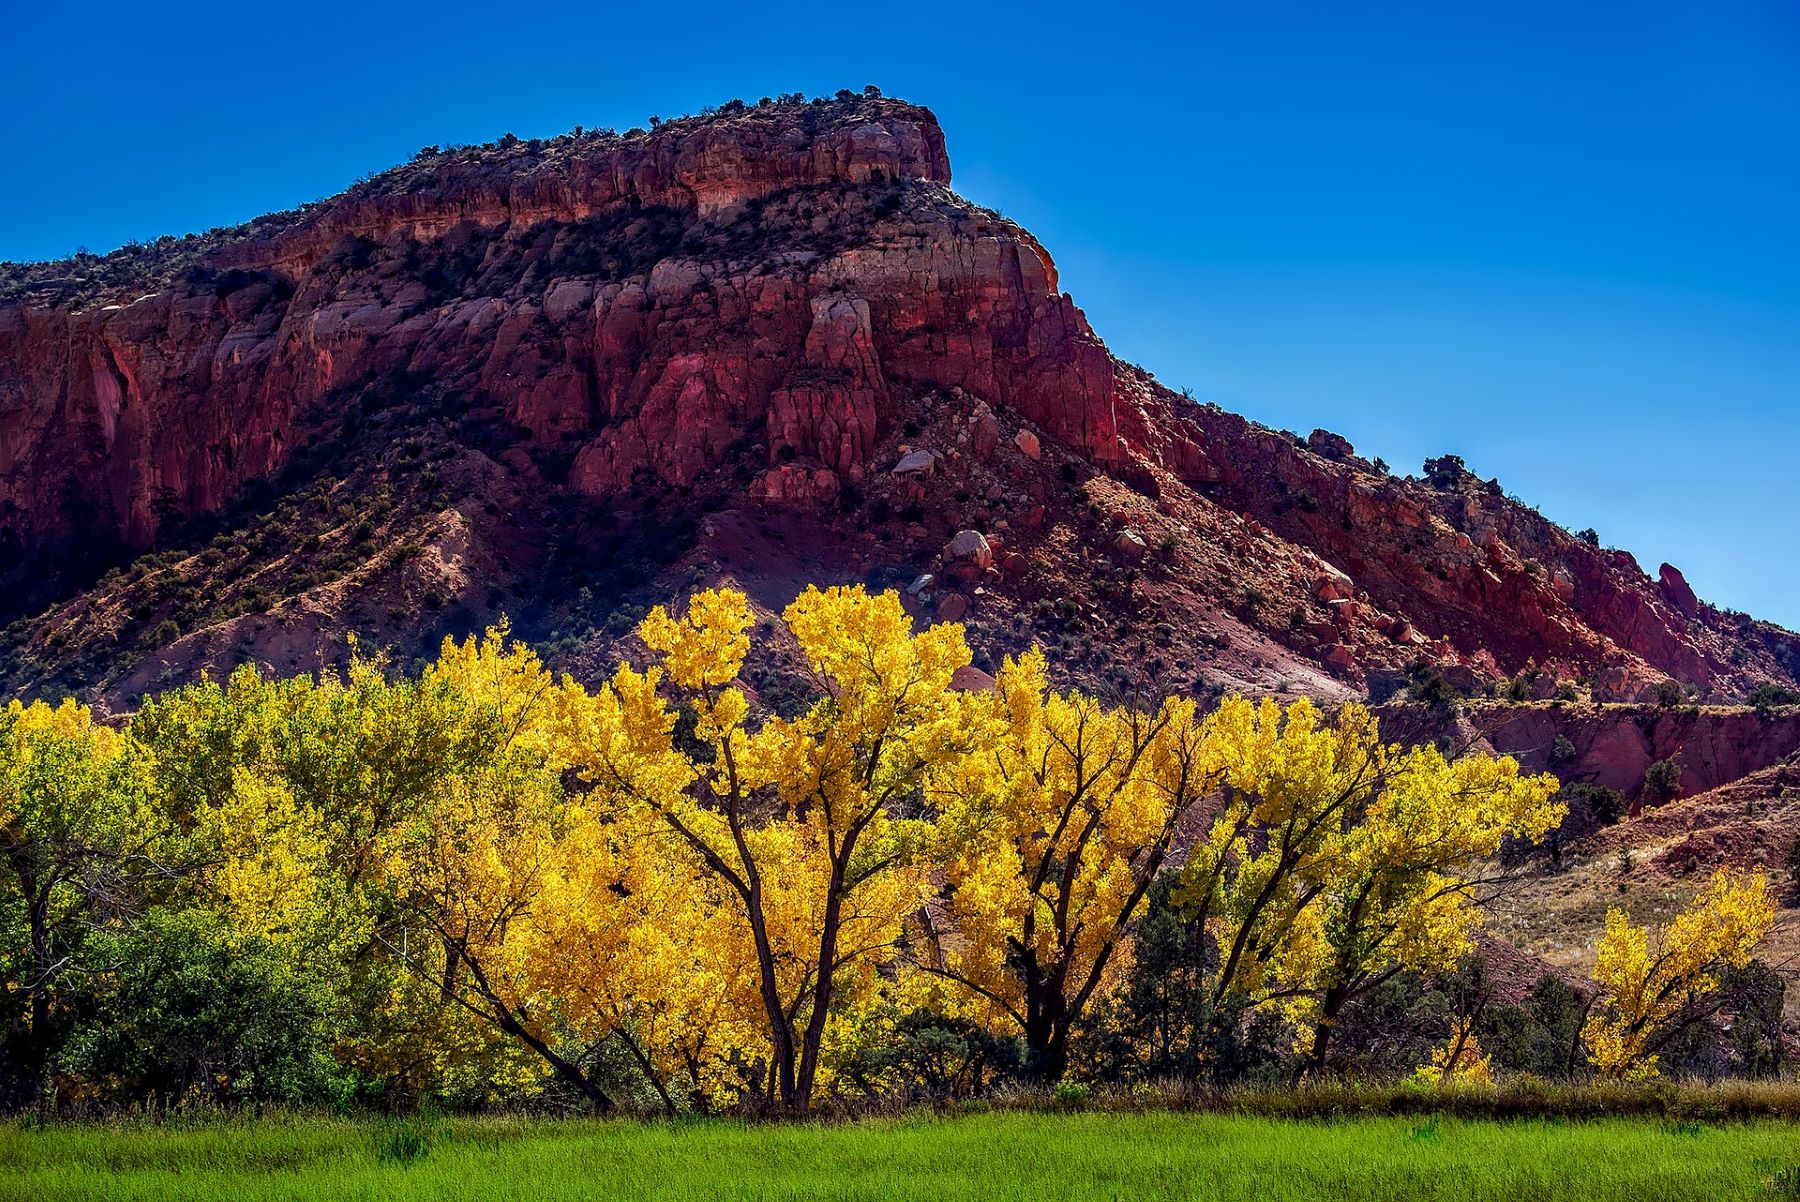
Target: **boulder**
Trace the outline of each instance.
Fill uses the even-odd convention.
[[[1030,460],[1036,461],[1041,458],[1041,448],[1040,441],[1036,435],[1030,431],[1022,428],[1015,435],[1013,441],[1018,450]]]
[[[977,530],[965,529],[956,533],[943,548],[942,557],[946,564],[972,564],[979,569],[985,570],[993,565],[993,551],[987,538]]]
[[[1311,591],[1314,598],[1326,602],[1351,599],[1356,591],[1351,576],[1328,564],[1322,564],[1321,569],[1315,576],[1311,585]]]
[[[953,691],[966,692],[988,692],[994,690],[997,682],[993,676],[971,664],[957,668],[951,676],[950,687]]]
[[[1000,426],[991,408],[984,402],[979,402],[967,422],[966,432],[970,449],[979,459],[988,460],[993,454],[1000,438]]]
[[[912,475],[929,476],[935,471],[939,457],[937,453],[923,448],[908,451],[899,459],[891,470],[892,475]]]
[[[1354,447],[1347,439],[1340,435],[1323,429],[1314,429],[1307,439],[1308,448],[1323,457],[1335,461],[1347,459],[1354,455]]]
[[[1134,529],[1128,527],[1119,531],[1112,541],[1112,548],[1119,557],[1134,563],[1142,560],[1147,550],[1147,546],[1142,536]]]

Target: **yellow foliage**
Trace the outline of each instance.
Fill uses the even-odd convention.
[[[971,753],[943,761],[929,776],[930,794],[941,810],[937,839],[946,879],[939,901],[917,918],[926,970],[956,981],[1025,1033],[1033,1052],[1059,1073],[1069,1026],[1126,961],[1121,953],[1126,930],[1189,808],[1212,787],[1192,701],[1171,698],[1152,712],[1105,706],[1090,696],[1050,690],[1043,655],[1035,649],[1003,665],[994,695],[983,697],[968,726],[978,743]]]
[[[1394,969],[1447,970],[1470,951],[1482,901],[1474,867],[1495,855],[1507,837],[1537,840],[1561,821],[1566,808],[1550,800],[1558,786],[1553,776],[1523,776],[1511,757],[1468,756],[1451,762],[1432,746],[1407,749],[1382,743],[1375,717],[1362,705],[1346,704],[1330,723],[1314,703],[1303,699],[1288,706],[1229,697],[1205,723],[1205,765],[1223,784],[1225,802],[1184,868],[1175,901],[1209,927],[1222,951],[1214,1000],[1234,991],[1256,1005],[1274,1005],[1294,1023],[1298,1045],[1321,1058],[1336,1014],[1348,1000]]]
[[[817,1083],[830,1020],[872,984],[878,964],[892,957],[904,914],[920,905],[926,893],[921,777],[927,767],[967,744],[972,703],[949,689],[951,674],[970,658],[959,627],[944,626],[916,635],[896,596],[838,587],[806,590],[783,616],[813,673],[821,694],[805,714],[747,729],[748,700],[735,684],[748,652],[752,614],[745,596],[730,589],[696,593],[678,618],[658,607],[637,632],[659,661],[646,672],[624,665],[593,695],[566,681],[559,700],[564,751],[620,825],[632,826],[647,816],[668,835],[656,847],[728,902],[729,926],[706,925],[710,972],[756,991],[771,1092],[786,1104],[806,1106]],[[694,738],[706,751],[698,756],[675,743],[677,712],[663,696],[668,685],[694,717]]]
[[[1633,925],[1621,909],[1609,910],[1593,973],[1602,991],[1602,1007],[1584,1024],[1583,1037],[1595,1067],[1604,1075],[1636,1080],[1658,1074],[1657,1047],[1693,1013],[1700,1000],[1718,989],[1720,970],[1745,967],[1774,920],[1775,900],[1764,872],[1721,868],[1691,905],[1654,936],[1645,928]]]
[[[133,862],[152,862],[171,833],[149,805],[147,762],[140,749],[116,732],[95,722],[89,709],[68,699],[56,706],[12,700],[0,709],[0,914],[0,963],[20,970],[0,984],[0,994],[13,1009],[14,1022],[33,1030],[52,1020],[54,985],[70,968],[86,922],[98,907],[122,902]]]
[[[53,912],[88,904],[76,886],[128,851],[180,878],[184,903],[215,909],[234,939],[269,947],[367,1012],[342,1058],[425,1089],[523,1088],[548,1068],[605,1103],[568,1048],[625,1048],[667,1103],[726,1104],[749,1092],[801,1109],[914,1010],[1024,1035],[1034,1072],[1060,1075],[1074,1025],[1131,967],[1133,921],[1176,847],[1193,839],[1173,897],[1219,954],[1208,1002],[1233,994],[1286,1015],[1315,1060],[1343,1003],[1394,971],[1448,969],[1470,949],[1483,901],[1479,871],[1508,838],[1538,839],[1562,818],[1551,778],[1522,775],[1514,761],[1386,745],[1368,709],[1230,698],[1204,717],[1186,697],[1137,708],[1054,688],[1041,651],[1006,660],[992,692],[958,693],[950,681],[971,656],[960,625],[915,629],[895,594],[836,587],[806,589],[781,615],[815,688],[802,712],[757,720],[742,677],[758,616],[743,592],[715,588],[650,613],[637,629],[651,662],[622,665],[596,689],[552,676],[503,624],[442,648],[416,677],[353,647],[345,669],[276,682],[249,668],[150,700],[119,734],[76,705],[11,704],[0,712],[0,841],[87,865],[47,885]],[[1655,1039],[1769,924],[1766,882],[1720,877],[1708,898],[1656,940],[1610,915],[1598,972],[1609,1001],[1587,1036],[1602,1071],[1653,1071]],[[1489,1071],[1471,1031],[1460,1027],[1421,1075],[1467,1081]]]
[[[1491,1057],[1483,1053],[1473,1028],[1473,1018],[1461,1017],[1455,1020],[1450,1037],[1445,1045],[1432,1051],[1429,1065],[1419,1066],[1414,1075],[1420,1083],[1441,1087],[1456,1084],[1485,1084],[1492,1080]]]

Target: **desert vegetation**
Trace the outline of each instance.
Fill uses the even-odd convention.
[[[1205,714],[1187,697],[1116,704],[1051,687],[1040,651],[1007,659],[992,690],[951,687],[971,655],[957,624],[915,630],[895,594],[809,587],[775,625],[727,588],[649,611],[635,631],[646,654],[594,688],[552,674],[502,626],[457,643],[412,673],[358,651],[346,671],[273,679],[252,668],[157,695],[116,729],[75,703],[12,702],[0,715],[0,962],[5,977],[7,1105],[43,1114],[245,1104],[779,1113],[985,1097],[1020,1088],[1067,1100],[1167,1081],[1202,1089],[1324,1083],[1348,1072],[1443,1090],[1511,1076],[1642,1081],[1692,1064],[1768,1076],[1781,1066],[1781,979],[1752,960],[1775,906],[1762,874],[1721,870],[1689,909],[1654,931],[1608,916],[1591,989],[1546,976],[1523,997],[1504,1000],[1474,949],[1484,905],[1505,882],[1503,847],[1541,841],[1567,814],[1554,776],[1523,774],[1513,760],[1386,744],[1368,710],[1229,698]],[[789,640],[805,664],[809,697],[769,714],[739,679],[753,636]]]

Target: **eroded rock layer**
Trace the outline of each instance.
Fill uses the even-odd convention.
[[[15,619],[8,683],[32,685],[54,646],[127,647],[149,667],[61,669],[61,684],[139,688],[280,646],[291,660],[353,627],[401,629],[447,604],[465,622],[496,613],[578,525],[679,505],[721,517],[668,538],[650,593],[728,570],[739,578],[934,578],[908,595],[922,616],[959,616],[999,654],[1042,634],[1121,647],[1125,674],[1166,676],[1177,686],[1378,695],[1435,672],[1467,694],[1514,675],[1536,696],[1578,688],[1599,701],[1647,697],[1670,678],[1707,698],[1795,683],[1800,647],[1789,633],[1704,604],[1669,565],[1653,581],[1628,554],[1586,544],[1458,469],[1416,480],[1389,475],[1322,430],[1306,441],[1185,400],[1108,354],[1030,233],[954,195],[942,131],[928,110],[888,99],[754,105],[638,131],[427,153],[330,201],[207,237],[9,272],[0,295],[0,561]],[[210,522],[249,521],[263,493],[308,486],[343,520],[307,536],[324,557],[297,590],[292,548],[219,576],[199,548]],[[351,537],[366,496],[319,465],[332,456],[364,463],[356,488],[376,490],[387,526]],[[536,597],[558,628],[607,634],[591,599]],[[986,562],[943,558],[962,529],[989,537]],[[166,599],[196,589],[235,597],[230,613]],[[382,541],[404,530],[429,553],[396,558]],[[756,540],[812,542],[792,563]],[[414,471],[433,483],[393,499]],[[120,584],[100,573],[137,562]]]

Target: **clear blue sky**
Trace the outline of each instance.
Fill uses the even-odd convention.
[[[1705,597],[1800,628],[1800,541],[1794,537],[1800,436],[1800,7],[1788,0],[1603,3],[1201,3],[1181,6],[648,4],[264,6],[31,4],[10,15],[0,258],[39,258],[225,223],[328,194],[429,144],[553,134],[578,124],[628,126],[736,97],[876,84],[936,109],[946,129],[958,188],[1037,232],[1103,338],[1169,383],[1279,427],[1331,427],[1402,471],[1449,451],[1570,527],[1590,526],[1646,563],[1676,562]]]

